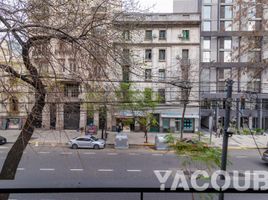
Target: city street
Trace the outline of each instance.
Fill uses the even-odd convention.
[[[171,152],[156,151],[148,148],[121,150],[108,149],[100,150],[94,150],[84,149],[74,150],[67,147],[59,147],[37,146],[31,145],[26,149],[19,167],[15,181],[1,181],[0,186],[5,187],[76,187],[151,187],[158,188],[160,185],[154,173],[154,170],[182,170],[182,163],[183,157],[178,157]],[[248,170],[268,170],[268,165],[262,162],[257,150],[229,150],[232,165],[227,168],[230,170],[238,170],[242,172]],[[48,194],[39,195],[35,194],[18,194],[11,195],[11,199],[91,199],[139,199],[139,194],[62,194],[58,195]],[[191,199],[191,194],[145,194],[145,199]],[[6,154],[11,146],[11,143],[0,147],[0,161],[2,166]],[[235,195],[225,195],[231,199],[252,199],[252,196],[246,195],[239,195],[239,198]],[[266,196],[262,194],[259,199],[267,199],[268,195]],[[173,181],[171,179],[169,184]]]

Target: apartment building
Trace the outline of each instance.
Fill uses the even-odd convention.
[[[124,30],[123,35],[126,41],[123,45],[122,49],[123,53],[129,56],[132,61],[122,67],[122,80],[129,81],[134,84],[133,89],[142,91],[148,88],[161,97],[161,101],[155,110],[154,115],[158,122],[159,126],[155,127],[151,127],[150,131],[157,132],[179,132],[182,125],[182,91],[180,85],[185,79],[193,84],[185,114],[184,127],[184,132],[194,132],[198,129],[199,123],[199,110],[198,106],[199,92],[199,59],[200,37],[199,33],[200,27],[200,15],[197,13],[176,13],[172,14],[160,13],[146,13],[141,15],[140,21],[136,22],[132,16],[127,16],[121,25],[122,27],[133,22],[134,26],[131,30]],[[126,111],[122,111],[112,115],[112,127],[114,127],[118,121],[131,117],[131,113]],[[137,130],[140,128],[138,124],[133,124],[131,130]],[[182,69],[187,69],[185,73]]]
[[[236,123],[238,128],[255,128],[268,129],[268,116],[267,75],[267,28],[264,23],[267,19],[267,5],[264,1],[252,0],[239,1],[235,0],[203,0],[199,2],[200,4],[200,10],[202,14],[201,39],[200,86],[201,112],[201,126],[212,129],[224,124],[225,100],[226,95],[225,84],[225,79],[231,79],[234,81],[233,88],[233,100],[231,117]]]
[[[28,85],[11,76],[3,70],[0,70],[0,125],[0,129],[20,129],[25,121],[27,116],[27,112],[30,107],[28,103],[29,103],[29,98],[30,90]],[[12,67],[18,71],[23,71],[23,65],[22,60],[20,56],[16,51],[12,51],[11,49],[16,47],[14,43],[13,46],[9,46],[5,40],[1,42],[0,64],[7,65]]]
[[[92,38],[92,40],[83,40],[82,45],[77,45],[69,40],[58,38],[56,33],[52,39],[40,41],[33,46],[30,53],[32,63],[37,69],[46,88],[47,93],[46,98],[46,103],[42,113],[34,127],[48,129],[55,129],[59,130],[68,129],[78,130],[80,128],[84,128],[87,124],[95,122],[98,126],[101,117],[99,113],[100,103],[95,103],[102,100],[100,96],[96,97],[96,94],[100,94],[107,86],[106,82],[97,81],[104,78],[107,64],[107,58],[108,50],[111,49],[109,42],[108,34],[110,30],[107,30],[109,25],[108,21],[113,19],[114,13],[120,11],[121,7],[121,1],[106,1],[105,3],[101,1],[85,1],[75,2],[55,1],[51,3],[58,9],[51,9],[51,5],[45,2],[32,0],[32,9],[28,19],[33,23],[42,24],[53,27],[60,27],[60,30],[69,34],[75,38],[83,28],[89,32],[87,36]],[[31,31],[30,36],[35,36],[50,35],[49,31],[40,29]],[[29,111],[35,100],[34,89],[28,97]],[[92,22],[96,28],[88,29],[88,22]],[[80,12],[73,12],[74,8]],[[106,25],[102,26],[105,19]]]

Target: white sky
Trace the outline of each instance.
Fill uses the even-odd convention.
[[[167,13],[171,13],[173,10],[173,0],[137,0],[139,1],[142,8],[151,8],[150,11],[157,12]]]

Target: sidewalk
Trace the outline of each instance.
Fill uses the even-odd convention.
[[[30,143],[36,145],[49,145],[53,146],[64,145],[71,139],[81,135],[80,132],[73,130],[65,130],[61,131],[51,130],[44,130],[36,129],[30,142]],[[234,135],[229,138],[229,143],[228,147],[231,149],[253,149],[257,147],[251,135]],[[128,137],[130,146],[134,147],[141,146],[150,146],[150,147],[154,146],[155,140],[155,136],[161,133],[148,133],[148,143],[143,143],[145,142],[144,133],[142,132],[131,132],[127,133]],[[6,137],[8,142],[15,142],[20,132],[19,130],[0,130],[0,135]],[[267,148],[268,139],[268,135],[264,136],[265,135],[258,135],[254,137],[259,148]],[[113,146],[116,134],[115,132],[108,132],[108,137],[106,142],[108,146]],[[213,133],[212,140],[212,146],[222,147],[222,143],[223,137],[215,138],[215,135]],[[202,136],[202,140],[208,142],[210,137],[209,133],[205,132],[205,136]],[[184,134],[184,138],[193,138],[193,137],[197,138],[197,134]],[[99,131],[96,137],[101,138],[101,131]],[[178,136],[180,134],[175,134]]]

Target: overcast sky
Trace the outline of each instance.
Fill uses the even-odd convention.
[[[169,13],[173,11],[173,0],[139,0],[141,6],[145,8],[153,8],[149,10],[152,10],[150,11],[157,12],[167,12]]]

